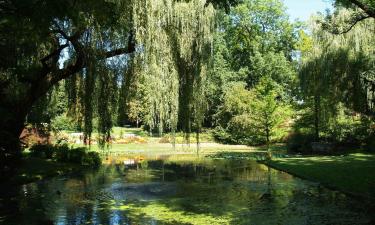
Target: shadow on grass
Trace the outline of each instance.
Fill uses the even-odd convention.
[[[224,152],[221,152],[213,154],[208,155],[204,156],[208,158],[219,159],[245,159],[261,161],[266,160],[267,154],[267,152],[265,151],[251,152],[233,152],[228,151]],[[283,153],[273,152],[272,153],[272,157],[275,158],[284,158],[289,156]]]
[[[318,156],[276,159],[265,163],[272,167],[289,173],[302,178],[318,182],[330,188],[340,190],[352,195],[362,196],[366,197],[375,198],[375,181],[373,177],[375,173],[375,155],[357,153],[344,156]]]

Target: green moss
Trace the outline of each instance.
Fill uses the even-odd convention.
[[[127,211],[132,217],[137,218],[157,218],[157,220],[163,223],[172,224],[190,224],[194,225],[221,224],[230,224],[231,217],[227,215],[223,216],[216,216],[208,214],[200,213],[193,213],[182,210],[175,209],[174,207],[169,207],[164,203],[153,201],[146,204],[138,204],[134,203],[117,206],[112,206],[111,210]]]

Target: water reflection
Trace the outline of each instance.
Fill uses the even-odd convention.
[[[374,218],[370,206],[337,192],[327,190],[313,183],[306,182],[252,161],[206,159],[193,162],[189,161],[170,161],[165,159],[143,160],[127,163],[113,161],[97,171],[90,171],[68,178],[58,178],[47,181],[25,185],[15,190],[0,201],[1,219],[4,224],[159,224],[323,224],[371,224]]]

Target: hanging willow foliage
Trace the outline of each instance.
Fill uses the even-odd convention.
[[[313,23],[311,27],[312,28],[313,48],[303,56],[304,59],[300,75],[303,90],[307,92],[313,92],[325,97],[327,101],[327,105],[321,108],[330,109],[334,112],[336,107],[339,102],[345,103],[350,108],[356,111],[371,115],[375,112],[374,104],[375,88],[374,78],[375,62],[375,51],[373,47],[375,44],[374,34],[375,30],[374,20],[370,19],[359,23],[349,32],[339,35],[333,34],[322,28],[321,23]],[[341,10],[334,19],[336,24],[345,21],[346,16],[351,13],[347,10]]]
[[[196,131],[198,140],[205,111],[207,107],[205,97],[206,72],[210,65],[214,28],[214,17],[215,11],[211,4],[206,4],[205,0],[178,1],[168,0],[133,0],[128,7],[131,16],[124,17],[124,26],[129,26],[129,20],[134,31],[137,47],[136,54],[131,57],[127,56],[109,60],[99,60],[93,51],[87,57],[86,68],[80,73],[67,80],[66,85],[72,115],[76,117],[83,129],[85,143],[90,145],[91,135],[94,129],[93,118],[98,119],[97,128],[99,135],[99,143],[103,148],[110,140],[110,132],[115,120],[122,125],[126,120],[127,106],[131,98],[135,96],[142,104],[144,123],[150,127],[150,131],[157,130],[160,135],[166,131],[170,131],[174,134],[178,128],[186,132],[186,140],[190,140],[189,136],[191,132]],[[99,43],[104,44],[116,38],[116,32],[96,32],[96,24],[92,24],[92,29],[88,31],[84,37],[85,44],[95,47]],[[100,49],[114,46],[101,46]]]
[[[84,87],[84,97],[83,95],[84,101],[84,143],[90,145],[91,145],[91,138],[93,130],[93,125],[92,120],[93,122],[94,108],[94,103],[92,100],[93,95],[95,88],[95,81],[96,75],[95,68],[92,63],[90,63],[85,72],[86,72]]]
[[[143,69],[142,76],[145,81],[145,90],[148,112],[146,116],[146,123],[152,128],[157,128],[160,134],[165,130],[170,129],[173,133],[179,126],[186,134],[186,139],[189,140],[189,135],[194,128],[198,132],[203,119],[205,107],[201,107],[205,97],[204,88],[206,72],[211,57],[214,27],[214,15],[215,11],[212,5],[206,5],[206,0],[194,0],[186,2],[178,2],[170,0],[143,0],[135,2],[134,9],[134,25],[140,53],[137,60],[143,61]]]

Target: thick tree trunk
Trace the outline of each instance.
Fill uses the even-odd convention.
[[[26,110],[22,110],[20,111],[12,109],[9,107],[0,106],[1,117],[0,124],[0,173],[2,179],[9,177],[8,175],[11,174],[21,158],[21,144],[19,139],[23,129],[26,115]],[[21,105],[18,107],[22,107]]]
[[[68,36],[62,29],[55,32],[60,35],[73,45],[76,53],[76,61],[73,63],[63,68],[59,68],[57,61],[63,49],[67,48],[69,44],[60,45],[56,50],[54,50],[48,55],[40,60],[42,65],[40,72],[36,74],[32,65],[30,73],[35,75],[31,80],[21,80],[15,73],[14,76],[17,79],[15,85],[21,85],[15,88],[7,81],[0,84],[0,172],[1,178],[8,177],[7,175],[18,165],[17,161],[21,158],[21,147],[19,139],[23,129],[25,120],[33,105],[39,98],[47,93],[49,89],[60,81],[68,78],[81,70],[86,66],[88,54],[85,52],[85,48],[79,40],[82,36],[85,30],[77,30],[72,36]],[[130,34],[127,47],[113,50],[100,52],[96,56],[97,59],[105,59],[120,55],[131,53],[135,51],[135,45],[132,34]]]

